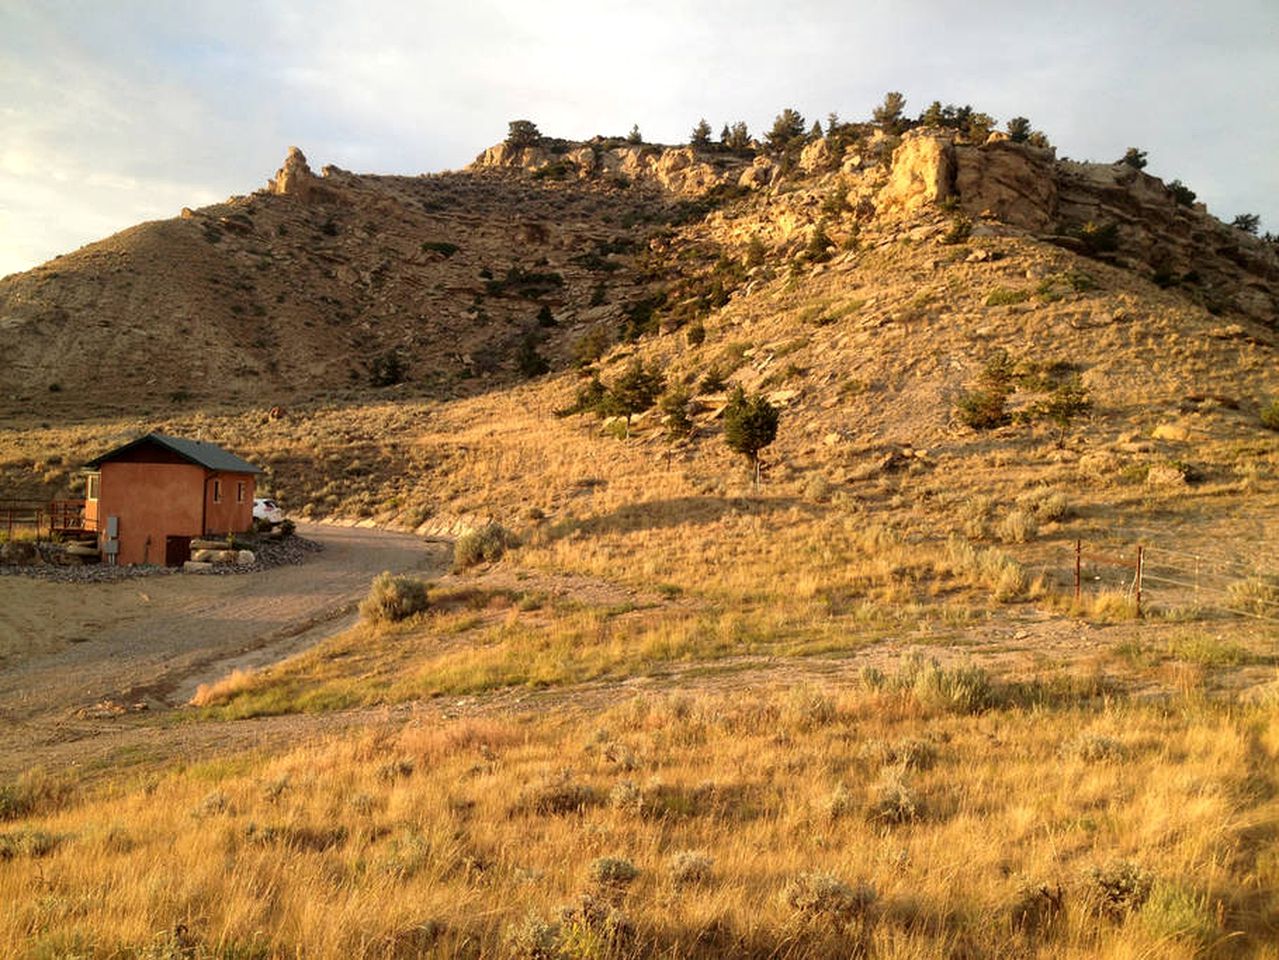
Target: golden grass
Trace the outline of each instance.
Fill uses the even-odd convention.
[[[1270,840],[1279,821],[1279,712],[1178,699],[1166,704],[1060,694],[1023,698],[1006,689],[998,705],[969,714],[933,704],[889,679],[881,687],[835,696],[818,689],[629,699],[599,714],[568,713],[413,722],[305,746],[275,757],[254,757],[172,771],[146,785],[109,784],[69,808],[31,811],[0,830],[0,954],[17,958],[59,956],[342,957],[843,957],[847,956],[1276,957],[1273,929],[1279,920],[1279,865]],[[1105,883],[1127,869],[1150,889],[1115,901]]]

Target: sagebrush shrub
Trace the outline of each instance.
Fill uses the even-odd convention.
[[[995,532],[1001,542],[1021,544],[1033,540],[1038,532],[1038,526],[1034,514],[1021,508],[1017,508],[1010,511],[998,524]]]
[[[810,920],[822,920],[844,923],[862,916],[878,897],[874,888],[864,883],[849,885],[834,875],[817,873],[804,873],[791,880],[783,891],[783,902],[801,917]]]
[[[1023,883],[1018,889],[1010,910],[1010,918],[1015,929],[1028,933],[1038,932],[1049,926],[1059,918],[1064,910],[1065,894],[1060,884],[1052,886],[1045,884]]]
[[[396,576],[385,570],[373,580],[369,593],[359,606],[361,618],[372,624],[397,622],[426,610],[429,604],[427,584],[421,580],[405,576]]]
[[[530,914],[517,924],[507,930],[506,937],[511,956],[523,960],[558,960],[562,955],[560,948],[561,930],[560,924],[549,922],[534,914]]]
[[[866,809],[867,818],[873,822],[895,825],[913,821],[919,816],[920,806],[916,797],[905,781],[901,769],[891,769],[885,771],[880,778],[871,788]]]
[[[1120,761],[1126,758],[1127,750],[1119,741],[1106,736],[1095,734],[1084,734],[1067,743],[1062,749],[1063,755],[1072,756],[1089,763],[1111,761]]]
[[[522,791],[511,810],[513,814],[559,815],[582,812],[589,806],[598,803],[600,798],[594,789],[571,779],[568,775],[564,774],[528,786]]]
[[[1279,431],[1279,398],[1275,398],[1260,411],[1260,420],[1263,426],[1271,430]]]
[[[678,851],[671,856],[669,864],[670,879],[675,886],[684,886],[707,883],[712,879],[713,869],[713,858],[701,852],[684,850]]]
[[[1019,496],[1017,502],[1019,507],[1030,512],[1036,520],[1043,522],[1055,522],[1063,519],[1069,514],[1069,502],[1064,494],[1047,488],[1040,488]]]
[[[926,660],[917,654],[904,655],[898,672],[893,679],[893,688],[908,693],[920,704],[959,713],[979,713],[991,707],[995,701],[994,686],[988,671],[971,663],[952,667],[943,667],[937,659]]]
[[[634,781],[628,780],[618,781],[610,792],[609,803],[614,808],[632,814],[638,814],[642,812],[643,806],[643,793],[641,789]]]
[[[1093,911],[1119,921],[1127,914],[1140,908],[1149,896],[1153,883],[1152,875],[1131,861],[1119,860],[1090,870],[1086,878],[1086,893]]]
[[[454,570],[460,571],[483,562],[493,562],[499,559],[508,549],[518,545],[518,538],[510,531],[499,524],[494,522],[465,534],[456,540],[454,552]]]
[[[631,861],[623,858],[601,857],[591,862],[589,869],[589,875],[592,882],[599,886],[619,888],[626,887],[638,877],[639,871]]]

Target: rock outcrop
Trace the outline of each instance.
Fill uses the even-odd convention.
[[[1073,239],[1089,226],[1113,229],[1115,251],[1093,250],[1146,273],[1164,285],[1183,283],[1213,310],[1236,309],[1251,317],[1274,324],[1279,316],[1279,263],[1269,245],[1212,217],[1202,205],[1182,205],[1160,180],[1123,164],[1095,164],[1056,160],[1054,151],[993,134],[981,145],[965,141],[946,129],[920,128],[906,133],[893,153],[887,181],[875,198],[875,215],[911,218],[930,206],[948,202],[965,215],[1010,226],[1084,250],[1086,245]]]
[[[992,219],[1029,230],[1040,231],[1048,229],[1057,219],[1057,187],[1053,151],[1015,143],[1007,139],[991,141],[981,146],[967,144],[953,145],[953,175],[952,186],[962,208],[971,215]]]
[[[674,194],[696,196],[727,182],[736,182],[738,172],[746,165],[746,161],[734,156],[717,155],[709,157],[690,146],[668,147],[647,144],[610,146],[604,140],[577,145],[552,140],[549,145],[515,147],[502,143],[489,147],[478,156],[468,169],[499,167],[524,170],[543,175],[554,173],[557,177],[574,176],[583,179],[599,176],[612,176],[653,183]]]
[[[893,153],[891,170],[888,182],[879,194],[877,206],[880,213],[909,215],[926,206],[946,200],[952,195],[955,176],[955,150],[950,138],[925,129],[908,132]]]
[[[769,186],[775,178],[778,170],[777,165],[767,157],[761,156],[755,158],[751,166],[743,171],[738,180],[738,185],[752,189],[759,189]]]
[[[309,199],[316,178],[311,170],[303,153],[297,146],[291,146],[282,166],[268,182],[268,190],[271,194],[295,196],[303,200]]]

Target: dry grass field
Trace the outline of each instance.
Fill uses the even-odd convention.
[[[1004,682],[975,667],[941,668],[917,658],[864,676],[838,695],[814,686],[752,689],[750,697],[684,693],[627,697],[604,709],[372,725],[365,733],[270,755],[234,755],[79,794],[33,776],[5,790],[6,827],[0,835],[0,951],[15,957],[818,957],[1274,957],[1279,908],[1279,864],[1275,844],[1279,701],[1219,702],[1192,686],[1152,700],[1118,694],[1104,679]]]

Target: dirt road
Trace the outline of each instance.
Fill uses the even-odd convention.
[[[298,533],[325,546],[300,566],[281,567],[253,575],[213,577],[166,576],[107,584],[58,584],[14,578],[0,579],[0,775],[11,775],[39,761],[53,744],[110,734],[120,720],[113,712],[146,713],[153,723],[158,712],[187,700],[198,682],[216,679],[235,666],[268,663],[341,629],[353,621],[355,604],[367,591],[370,580],[381,570],[438,572],[446,560],[446,550],[407,534],[320,525],[299,525]]]

